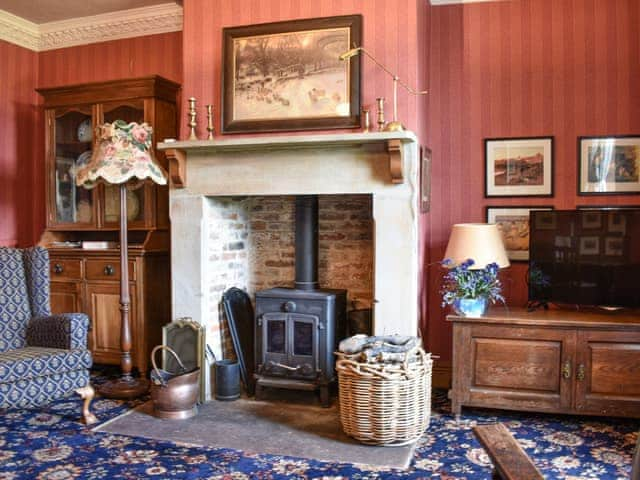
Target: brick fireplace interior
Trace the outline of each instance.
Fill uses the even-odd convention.
[[[227,196],[208,197],[209,206],[207,219],[210,235],[207,243],[209,272],[209,285],[207,290],[212,308],[207,334],[209,344],[219,344],[225,358],[233,358],[234,353],[223,310],[218,306],[224,291],[233,286],[246,290],[251,299],[255,301],[255,292],[279,286],[293,287],[295,275],[295,197],[291,195],[237,197]],[[320,285],[348,291],[348,310],[370,308],[373,297],[373,239],[372,196],[367,194],[320,195],[318,199],[319,207],[318,237],[319,241],[318,275]]]

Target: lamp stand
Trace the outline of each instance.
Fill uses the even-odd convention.
[[[148,391],[149,383],[145,378],[136,378],[131,375],[133,366],[131,356],[132,341],[129,314],[130,298],[129,287],[127,221],[127,193],[126,186],[123,182],[120,186],[120,301],[121,323],[121,365],[122,375],[117,379],[108,381],[98,388],[98,393],[103,397],[118,399],[131,399],[139,397]]]

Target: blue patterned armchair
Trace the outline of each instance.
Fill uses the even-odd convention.
[[[80,313],[51,315],[49,300],[49,258],[47,249],[37,247],[26,249],[0,248],[0,409],[36,407],[76,392],[84,399],[83,414],[86,424],[97,421],[89,411],[89,405],[93,396],[93,390],[89,382],[89,369],[92,364],[92,358],[87,346],[88,316]]]

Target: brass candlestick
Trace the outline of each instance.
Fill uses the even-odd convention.
[[[385,125],[384,103],[385,101],[384,97],[380,97],[376,99],[377,103],[377,120],[378,130],[380,131],[384,131]]]
[[[196,129],[197,124],[196,119],[197,114],[196,109],[196,101],[195,97],[190,97],[188,101],[189,101],[189,110],[188,114],[190,131],[189,140],[197,140]]]
[[[206,104],[207,118],[207,122],[208,140],[213,140],[214,138],[213,112],[213,105],[209,104],[207,106]]]
[[[363,107],[363,132],[367,134],[370,130],[370,114],[369,107],[365,107],[364,109]]]

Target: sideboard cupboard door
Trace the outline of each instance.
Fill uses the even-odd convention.
[[[615,414],[617,415],[634,416],[640,412],[640,332],[617,331],[581,330],[578,332],[577,355],[577,364],[575,374],[576,391],[575,400],[575,407],[578,413],[605,415]]]
[[[461,343],[454,343],[454,377],[459,377],[456,387],[466,390],[460,399],[464,405],[490,406],[497,408],[529,410],[533,406],[540,411],[559,411],[570,408],[572,395],[571,389],[572,379],[563,374],[563,368],[574,363],[575,332],[534,327],[499,326],[476,323],[454,324],[454,328],[469,329],[464,333],[453,334],[465,340]],[[461,361],[466,355],[469,361]],[[458,349],[463,349],[466,353],[462,353]]]
[[[82,283],[78,282],[51,282],[50,287],[50,306],[52,314],[83,312],[84,310],[82,303]]]
[[[120,327],[121,323],[120,306],[120,288],[119,283],[87,283],[86,288],[87,308],[90,316],[93,320],[93,327],[89,336],[91,349],[95,363],[119,364],[121,354],[120,345]],[[137,323],[136,318],[136,284],[130,284],[131,302],[129,312],[130,325],[132,330],[132,338],[136,338]],[[132,357],[135,366],[136,351],[132,346]]]

